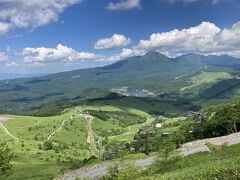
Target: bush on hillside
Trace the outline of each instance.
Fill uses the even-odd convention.
[[[57,141],[51,141],[47,140],[49,141],[44,141],[44,142],[40,148],[41,149],[46,151],[51,150],[55,150],[56,153],[57,151],[57,153],[62,150],[67,149],[68,149],[68,145],[65,143]]]
[[[4,174],[11,169],[12,166],[10,162],[11,162],[12,159],[14,154],[13,154],[11,150],[6,143],[0,143],[0,175],[1,173]]]
[[[235,103],[221,105],[215,108],[212,113],[212,116],[206,121],[205,126],[205,136],[208,137],[213,137],[227,135],[233,133],[239,132],[240,130],[240,101],[239,101]]]
[[[111,179],[118,180],[137,179],[139,177],[140,171],[138,168],[136,168],[134,164],[130,162],[126,162],[123,164],[114,164],[114,165],[109,167],[108,171],[108,175],[102,178],[104,180],[113,180]]]

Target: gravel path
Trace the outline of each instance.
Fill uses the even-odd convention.
[[[107,174],[108,168],[108,167],[113,164],[109,162],[105,162],[98,164],[94,166],[81,168],[71,172],[64,175],[59,179],[64,180],[73,180],[76,178],[74,177],[79,177],[80,179],[89,178],[95,180],[99,179],[103,176]],[[153,157],[147,157],[147,158],[136,160],[135,163],[136,167],[141,168],[145,168],[153,164],[155,161]]]
[[[187,143],[182,145],[181,151],[183,156],[185,156],[196,153],[200,152],[209,151],[210,151],[206,144],[208,142],[212,144],[219,145],[223,145],[221,144],[227,143],[228,145],[239,144],[240,142],[240,133],[236,133],[234,134],[233,134],[226,136],[219,137],[206,139],[200,140],[195,141]]]
[[[229,145],[238,144],[240,143],[240,133],[237,133],[226,136],[221,137],[199,140],[187,143],[182,145],[181,151],[181,155],[185,156],[196,153],[201,152],[210,151],[208,148],[205,144],[208,142],[217,145],[221,145],[225,143],[228,143]],[[65,174],[59,179],[64,180],[73,180],[76,178],[74,177],[79,177],[81,179],[88,178],[94,180],[100,179],[103,176],[107,174],[107,170],[110,164],[111,165],[113,164],[109,162],[104,162],[93,166],[81,168]],[[135,165],[140,168],[146,168],[151,165],[155,163],[154,157],[148,157],[146,158],[140,159],[135,161]]]

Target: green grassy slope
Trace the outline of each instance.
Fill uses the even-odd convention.
[[[14,135],[22,141],[14,141],[11,137],[7,135],[0,129],[0,142],[7,142],[15,154],[13,161],[13,170],[6,176],[0,175],[0,179],[49,179],[58,176],[63,170],[84,165],[81,161],[92,156],[90,146],[87,142],[87,122],[79,113],[86,111],[92,112],[93,117],[95,111],[101,111],[101,114],[104,118],[98,116],[94,117],[92,127],[94,132],[95,140],[100,137],[103,140],[108,137],[112,140],[116,139],[119,140],[121,135],[125,136],[128,133],[127,139],[131,141],[133,138],[136,132],[147,119],[151,117],[149,114],[135,109],[122,109],[112,106],[103,106],[99,107],[95,106],[78,106],[59,116],[43,117],[19,116],[9,116],[10,118],[4,125],[12,135]],[[49,140],[52,142],[52,149],[46,150],[43,145],[46,142],[49,135],[60,127],[63,121],[65,121],[64,127]],[[132,131],[129,125],[138,127]]]
[[[0,179],[52,179],[62,172],[71,168],[75,168],[86,165],[81,161],[87,158],[91,157],[91,150],[90,146],[87,142],[87,122],[79,113],[86,111],[95,116],[92,125],[96,141],[99,137],[103,140],[108,139],[109,143],[116,141],[123,141],[132,142],[139,129],[143,127],[148,127],[157,121],[156,116],[152,116],[147,112],[134,108],[101,104],[95,106],[86,104],[66,110],[64,114],[58,116],[44,117],[18,116],[10,116],[10,119],[4,124],[10,133],[23,141],[15,141],[9,136],[5,135],[0,128],[0,141],[6,141],[13,150],[15,154],[13,161],[13,170],[6,176],[0,175]],[[239,163],[238,153],[240,146],[238,145],[226,149],[221,157],[216,154],[202,153],[183,158],[179,161],[169,162],[172,167],[162,169],[161,164],[151,167],[149,170],[139,174],[138,178],[155,179],[174,179],[178,177],[181,179],[194,179],[195,176],[203,178],[216,176],[215,172],[234,173],[238,173]],[[158,119],[164,119],[164,131],[171,132],[176,131],[184,117],[172,118],[168,118],[158,115]],[[51,141],[53,146],[49,151],[43,148],[48,136],[61,125],[64,120],[65,122],[64,127],[52,137]],[[218,177],[225,177],[225,173],[223,175]],[[201,168],[201,172],[196,170]]]
[[[59,116],[42,118],[36,117],[14,116],[4,124],[9,131],[15,136],[22,140],[19,142],[13,141],[10,137],[6,135],[1,132],[0,137],[1,141],[9,142],[10,147],[14,150],[15,156],[13,162],[13,173],[9,175],[6,179],[49,179],[59,173],[62,169],[71,167],[69,160],[76,161],[91,156],[86,141],[86,125],[85,121],[81,118],[75,118],[73,122],[70,121],[71,112]],[[62,130],[54,136],[51,140],[57,141],[62,145],[67,146],[67,148],[63,149],[58,152],[57,150],[50,150],[48,151],[40,149],[39,148],[43,142],[47,140],[48,135],[59,127],[63,120],[66,120],[66,124]]]
[[[188,156],[178,160],[168,162],[168,165],[161,169],[163,167],[163,163],[159,162],[158,164],[152,167],[141,175],[143,177],[139,179],[161,179],[165,180],[169,179],[177,179],[181,180],[188,179],[239,179],[240,177],[240,156],[239,158],[240,145],[234,145],[229,147],[224,150],[220,156],[215,153],[200,153]]]

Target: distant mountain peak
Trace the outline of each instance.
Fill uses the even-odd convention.
[[[162,54],[157,51],[150,51],[148,52],[143,56],[148,57],[160,57],[169,58],[163,54]]]
[[[157,51],[156,51],[153,50],[148,52],[144,55],[157,55],[161,54]]]

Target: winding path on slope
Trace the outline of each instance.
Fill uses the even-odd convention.
[[[65,124],[66,120],[63,120],[63,121],[58,129],[50,134],[47,139],[48,140],[50,140],[50,138],[60,131],[61,131],[63,127]]]
[[[231,134],[231,135],[214,138],[212,138],[190,142],[182,145],[181,151],[181,155],[184,156],[197,153],[199,152],[203,152],[210,151],[206,145],[207,142],[209,142],[216,145],[221,145],[225,143],[228,143],[229,145],[240,144],[240,131],[239,133]],[[107,174],[108,167],[114,164],[113,162],[103,162],[93,166],[85,167],[81,168],[65,174],[59,179],[64,180],[74,180],[77,176],[81,179],[87,178],[95,180],[95,179],[99,179]],[[135,163],[136,167],[141,168],[146,168],[151,165],[155,163],[155,158],[150,156],[145,158],[136,160]]]
[[[8,118],[1,116],[0,117],[0,127],[3,131],[5,134],[18,141],[20,141],[20,139],[11,134],[8,130],[3,124],[3,122],[7,120]]]

